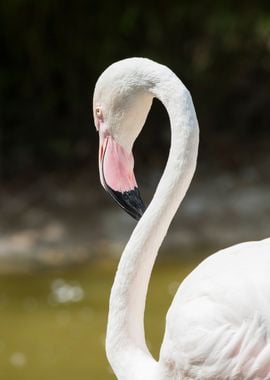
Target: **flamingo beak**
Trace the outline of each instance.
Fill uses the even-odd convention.
[[[145,210],[145,206],[140,194],[134,174],[133,170],[134,168],[134,160],[132,152],[128,152],[109,135],[103,136],[100,133],[99,164],[100,179],[103,186],[116,202],[122,208],[135,219],[139,221]]]

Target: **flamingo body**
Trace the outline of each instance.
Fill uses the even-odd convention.
[[[216,253],[205,260],[185,279],[179,288],[167,315],[166,331],[161,350],[160,361],[165,367],[168,373],[168,379],[261,379],[270,379],[270,292],[268,270],[270,263],[270,241],[268,239],[258,242],[250,242],[239,244]]]
[[[106,69],[98,80],[95,88],[93,104],[95,124],[100,136],[99,165],[101,183],[119,205],[139,221],[130,238],[121,257],[111,293],[106,341],[107,356],[118,380],[270,380],[270,239],[254,242],[243,243],[220,251],[203,261],[183,282],[177,292],[167,315],[165,334],[158,362],[153,358],[145,342],[144,325],[144,313],[146,296],[152,269],[160,246],[172,220],[188,189],[196,167],[199,136],[198,122],[190,93],[176,75],[165,66],[144,58],[132,58],[117,62]],[[151,203],[145,210],[133,171],[134,163],[132,147],[144,124],[154,97],[158,98],[167,109],[171,127],[171,145],[168,161]]]

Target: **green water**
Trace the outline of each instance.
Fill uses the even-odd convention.
[[[100,379],[105,380],[114,378],[105,356],[104,345],[109,293],[115,269],[115,264],[104,262],[63,272],[10,275],[0,275],[0,379],[9,380],[49,380]],[[178,284],[191,269],[191,265],[185,265],[177,263],[165,264],[158,264],[154,271],[151,282],[146,313],[146,323],[147,341],[152,352],[157,357],[163,333],[165,315]]]

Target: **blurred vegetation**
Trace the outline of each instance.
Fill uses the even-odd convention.
[[[93,128],[91,102],[93,88],[98,75],[113,61],[130,56],[146,56],[168,65],[177,73],[192,92],[202,130],[201,157],[207,160],[214,154],[230,166],[244,159],[249,160],[255,150],[262,152],[269,136],[270,78],[270,2],[241,2],[220,0],[215,2],[203,1],[173,0],[169,2],[159,1],[107,1],[79,0],[67,2],[59,0],[14,0],[8,1],[0,0],[0,35],[1,51],[0,74],[0,174],[2,179],[42,171],[74,169],[96,161],[97,139]],[[142,159],[145,160],[146,152],[166,152],[169,138],[169,129],[153,136],[151,128],[145,132]],[[154,125],[160,118],[161,111],[158,107],[151,120]],[[238,148],[231,155],[229,148],[233,142]],[[246,148],[241,151],[242,140]]]

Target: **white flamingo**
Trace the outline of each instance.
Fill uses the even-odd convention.
[[[101,182],[121,207],[138,220],[145,210],[133,174],[132,146],[143,126],[154,96],[167,107],[171,125],[171,146],[167,164],[152,201],[137,225],[122,255],[111,292],[106,345],[108,359],[119,380],[179,380],[186,379],[211,380],[270,380],[270,239],[257,242],[247,242],[219,251],[202,262],[182,283],[167,314],[165,334],[158,363],[151,355],[146,345],[144,331],[144,313],[147,290],[153,266],[160,246],[165,236],[171,221],[189,186],[196,164],[199,136],[198,124],[190,93],[176,75],[167,67],[143,58],[132,58],[116,62],[104,71],[96,84],[93,103],[95,124],[100,136],[99,162]]]

